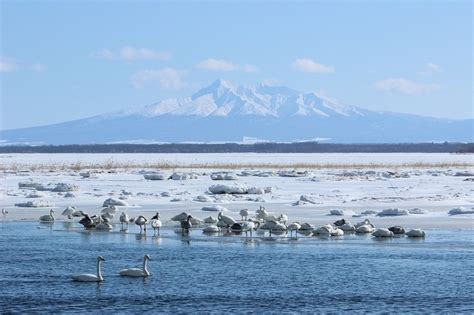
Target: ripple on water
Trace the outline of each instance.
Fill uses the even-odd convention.
[[[471,231],[432,231],[425,240],[394,239],[387,242],[378,242],[369,237],[348,236],[338,240],[302,237],[296,241],[280,237],[270,241],[258,238],[250,241],[240,237],[205,236],[194,230],[189,238],[184,238],[170,230],[163,230],[160,238],[150,236],[137,238],[135,233],[85,233],[74,230],[36,228],[39,224],[30,222],[11,222],[3,225],[1,230],[0,281],[0,309],[5,312],[76,312],[93,311],[122,312],[129,311],[192,312],[198,310],[204,312],[369,312],[470,312],[474,310],[473,292],[474,272],[472,265],[474,250]],[[95,272],[95,257],[100,254],[106,258],[103,268],[105,282],[101,284],[71,282],[71,275],[86,272]],[[153,259],[148,263],[153,276],[147,279],[132,279],[120,277],[117,272],[123,268],[141,265],[143,253],[149,253]]]

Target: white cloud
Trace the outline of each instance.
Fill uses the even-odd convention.
[[[156,70],[150,69],[142,70],[132,75],[131,80],[133,87],[138,88],[142,88],[149,85],[157,85],[163,89],[172,89],[177,90],[183,87],[184,83],[182,77],[185,72],[171,68],[164,68]]]
[[[37,63],[33,65],[30,67],[30,71],[31,70],[35,72],[43,72],[47,70],[47,66],[45,64]]]
[[[151,49],[145,48],[136,48],[128,46],[123,46],[119,51],[115,52],[109,49],[103,49],[98,51],[91,54],[92,57],[100,59],[113,60],[126,60],[130,61],[139,60],[169,60],[172,56],[167,52],[156,51]]]
[[[299,58],[294,61],[291,66],[293,69],[298,71],[310,73],[333,73],[336,71],[333,67],[320,64],[309,58]]]
[[[216,71],[234,71],[238,69],[239,67],[238,65],[226,60],[209,58],[209,59],[204,60],[196,65],[197,68],[205,70]]]
[[[102,50],[95,52],[92,53],[91,56],[98,59],[116,60],[117,58],[115,55],[111,50],[107,49],[102,49]]]
[[[214,71],[242,71],[248,73],[252,73],[258,71],[257,67],[249,64],[240,65],[227,60],[211,58],[209,58],[202,61],[196,65],[196,68],[203,70]]]
[[[12,72],[16,71],[18,67],[15,61],[11,59],[2,57],[0,57],[0,73]]]
[[[243,67],[242,65],[242,70],[247,73],[253,73],[258,71],[258,70],[255,66],[247,64],[246,63]]]
[[[425,67],[425,69],[424,70],[420,72],[420,74],[427,75],[442,72],[442,69],[440,65],[433,63],[428,63]]]
[[[405,94],[425,94],[433,92],[440,89],[440,86],[437,84],[427,84],[414,82],[403,78],[390,78],[384,80],[378,81],[374,83],[374,87],[379,90],[383,91],[394,92],[399,92]]]
[[[169,53],[165,52],[154,51],[154,50],[143,48],[135,48],[127,46],[126,46],[121,49],[120,54],[121,58],[127,60],[169,60],[171,56],[170,55]]]

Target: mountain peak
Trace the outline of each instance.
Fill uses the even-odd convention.
[[[210,85],[201,89],[194,93],[191,97],[192,99],[196,99],[203,95],[210,94],[216,95],[218,97],[225,93],[226,92],[231,91],[231,92],[236,90],[236,86],[232,83],[228,81],[226,81],[222,79],[217,79]]]

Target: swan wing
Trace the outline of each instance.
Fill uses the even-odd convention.
[[[85,282],[98,282],[100,281],[98,277],[96,275],[90,274],[80,274],[72,277],[74,281]]]

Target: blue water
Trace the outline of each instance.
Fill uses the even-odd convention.
[[[281,237],[272,240],[256,237],[251,241],[239,236],[205,236],[199,231],[192,231],[190,237],[183,237],[171,229],[162,231],[161,237],[153,237],[151,232],[145,237],[132,228],[129,232],[84,232],[78,226],[56,223],[52,226],[31,222],[4,222],[0,229],[0,312],[138,312],[143,311],[166,312],[273,312],[277,313],[332,312],[474,312],[474,244],[472,231],[430,231],[425,240],[396,239],[385,241],[378,241],[369,236],[347,235],[338,239],[322,239],[314,237],[300,237],[297,241]],[[153,257],[148,266],[153,275],[145,280],[124,278],[117,275],[120,269],[141,265],[145,252]],[[87,272],[95,273],[96,255],[104,255],[103,273],[105,280],[103,284],[71,282],[71,275]]]

